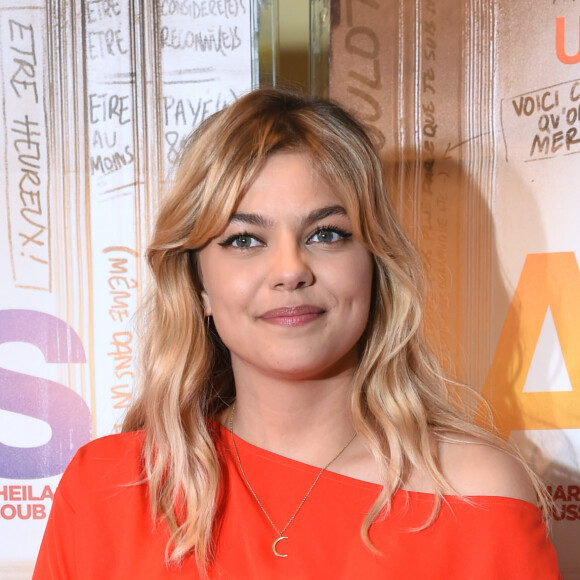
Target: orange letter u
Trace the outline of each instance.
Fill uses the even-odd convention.
[[[565,47],[565,17],[558,17],[556,20],[556,53],[559,60],[565,64],[576,64],[580,62],[580,16],[579,19],[579,48],[577,53],[573,56],[567,55]]]

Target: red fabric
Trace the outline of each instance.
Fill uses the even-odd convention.
[[[277,536],[245,485],[232,450],[229,432],[220,426],[216,428],[216,444],[224,462],[225,504],[217,538],[216,564],[208,571],[210,579],[364,579],[548,580],[560,578],[554,548],[547,538],[539,509],[528,502],[500,497],[476,497],[471,505],[449,495],[435,524],[417,533],[407,529],[421,525],[432,511],[433,495],[401,491],[396,494],[391,515],[374,525],[370,536],[381,554],[373,554],[360,539],[361,521],[379,492],[379,486],[328,472],[323,475],[285,534],[289,537],[277,546],[288,558],[275,557],[270,547]],[[179,568],[166,569],[164,557],[168,534],[164,523],[152,523],[147,486],[141,482],[140,455],[143,433],[130,433],[97,439],[80,450],[66,471],[57,491],[33,579],[127,579],[200,578],[192,556]],[[320,470],[262,450],[239,439],[236,440],[246,474],[274,522],[281,528],[286,524]]]

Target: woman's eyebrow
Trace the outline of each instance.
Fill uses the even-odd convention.
[[[302,221],[303,225],[307,226],[312,224],[318,221],[334,215],[346,216],[347,213],[344,207],[340,205],[331,205],[314,210],[307,215]]]
[[[301,219],[301,226],[307,226],[333,215],[347,216],[347,213],[344,207],[340,205],[332,205],[313,210]],[[259,214],[251,213],[235,212],[230,219],[230,223],[242,223],[256,226],[268,229],[273,229],[274,225],[274,221]]]
[[[258,214],[250,213],[238,213],[233,213],[230,219],[230,223],[242,223],[261,227],[269,229],[273,228],[274,223],[273,221]]]

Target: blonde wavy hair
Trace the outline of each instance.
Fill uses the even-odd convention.
[[[384,488],[362,525],[362,539],[370,546],[369,527],[379,515],[388,513],[392,497],[413,467],[427,472],[434,485],[436,502],[429,524],[436,518],[443,496],[451,489],[439,467],[435,442],[469,434],[518,457],[502,439],[473,419],[461,401],[476,394],[469,390],[457,395],[458,386],[445,379],[422,334],[424,299],[423,271],[420,259],[404,233],[386,193],[381,161],[365,129],[348,113],[332,102],[306,98],[285,90],[272,88],[253,91],[204,122],[190,137],[183,149],[172,187],[161,208],[147,256],[155,282],[146,309],[140,392],[125,418],[123,431],[146,430],[143,456],[154,516],[165,518],[172,535],[167,554],[168,561],[177,562],[192,550],[202,571],[211,563],[220,487],[220,465],[207,419],[219,415],[236,397],[229,355],[212,326],[205,318],[197,262],[198,251],[224,230],[241,199],[273,152],[296,151],[307,154],[313,166],[343,201],[356,235],[375,258],[371,317],[365,330],[359,364],[352,387],[351,410],[356,430],[366,441],[384,475]],[[544,508],[546,497],[540,482],[526,466]]]

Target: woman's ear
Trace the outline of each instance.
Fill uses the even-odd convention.
[[[200,296],[203,304],[204,312],[204,316],[208,317],[212,316],[212,311],[210,298],[208,292],[205,290],[201,266],[198,253],[191,253],[191,256],[195,258],[193,266],[196,276],[194,276],[197,288],[199,289],[201,286]]]
[[[207,317],[212,316],[212,312],[211,303],[209,296],[209,295],[205,289],[201,291],[201,296],[203,303],[204,311],[204,315]]]

